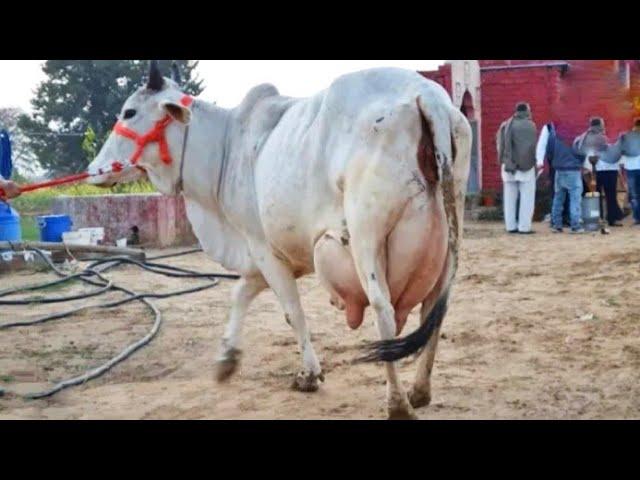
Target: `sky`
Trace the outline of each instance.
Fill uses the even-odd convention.
[[[237,106],[251,87],[265,82],[274,84],[283,95],[295,97],[309,96],[327,87],[339,75],[363,69],[384,66],[391,66],[417,70],[435,70],[445,60],[202,60],[196,70],[204,81],[205,89],[198,98],[217,103],[220,107],[229,108]],[[28,112],[31,111],[30,101],[38,84],[45,78],[40,67],[45,60],[0,60],[0,107],[19,107]]]

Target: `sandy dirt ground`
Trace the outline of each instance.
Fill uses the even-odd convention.
[[[421,419],[640,419],[640,229],[616,228],[611,235],[551,235],[546,225],[536,224],[538,235],[508,236],[499,224],[466,223],[462,258],[449,312],[442,329],[433,375],[431,406],[416,410]],[[226,384],[216,384],[213,374],[214,355],[225,324],[232,281],[224,281],[216,288],[188,296],[156,301],[166,318],[155,341],[100,378],[43,400],[23,400],[9,392],[30,392],[99,364],[146,332],[153,322],[143,306],[130,305],[38,326],[0,331],[0,387],[8,391],[0,400],[0,419],[385,419],[385,377],[381,364],[352,365],[361,345],[378,337],[372,311],[368,311],[363,326],[355,332],[348,328],[343,314],[329,305],[329,297],[313,275],[298,282],[316,350],[326,373],[326,380],[317,393],[305,394],[290,390],[291,379],[300,366],[296,343],[273,293],[264,291],[252,305],[245,326],[244,356],[239,372]],[[108,274],[122,284],[143,291],[167,291],[186,287],[184,282],[124,268]],[[60,305],[3,308],[0,322],[35,317],[38,313],[56,311]],[[201,253],[169,260],[170,264],[206,271],[223,271]],[[47,274],[23,273],[0,277],[0,289],[50,278]],[[400,363],[401,377],[408,388],[417,366],[409,360]],[[404,333],[417,328],[417,309],[412,314]],[[87,288],[76,287],[37,294],[55,295]]]

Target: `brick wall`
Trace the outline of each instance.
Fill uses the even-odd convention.
[[[450,64],[446,64],[438,67],[438,71],[423,71],[417,72],[425,77],[438,83],[444,87],[451,96],[452,90],[452,69]]]
[[[138,226],[141,243],[160,247],[198,244],[197,240],[193,234],[185,212],[184,201],[181,196],[174,197],[157,194],[134,194],[130,195],[74,196],[63,196],[55,198],[52,209],[54,214],[66,214],[71,216],[73,223],[72,229],[92,227],[105,227],[105,244],[114,244],[117,239],[127,237],[132,226]]]
[[[603,116],[610,141],[614,141],[621,132],[629,129],[633,113],[631,97],[634,84],[640,92],[640,73],[635,65],[631,76],[632,90],[626,89],[619,79],[616,60],[603,60],[575,61],[571,60],[569,69],[563,76],[559,68],[538,67],[509,70],[482,70],[483,123],[482,128],[483,189],[501,189],[501,184],[495,138],[500,123],[511,115],[517,101],[527,101],[532,107],[533,119],[539,130],[546,122],[553,121],[557,124],[559,135],[566,140],[571,141],[586,129],[589,117],[594,115]],[[519,61],[481,60],[481,67],[557,62],[559,60],[535,60]]]
[[[539,128],[552,118],[552,105],[558,98],[560,71],[556,68],[532,68],[530,69],[482,71],[481,76],[482,108],[482,186],[484,190],[501,188],[500,168],[497,161],[496,140],[496,134],[502,122],[513,114],[516,103],[523,100],[530,104],[533,115],[533,120]],[[482,67],[485,61],[480,61]]]

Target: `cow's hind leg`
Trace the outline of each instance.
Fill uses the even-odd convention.
[[[220,352],[217,360],[216,369],[216,377],[218,381],[223,381],[230,377],[235,371],[238,365],[241,352],[240,347],[241,333],[244,320],[247,311],[253,299],[262,291],[267,288],[267,284],[262,276],[258,275],[249,277],[242,277],[234,287],[232,291],[232,304],[229,319],[221,344]]]
[[[437,326],[423,351],[420,355],[414,384],[410,391],[409,398],[411,405],[415,408],[417,408],[429,405],[431,400],[431,375],[437,348],[438,340],[440,333],[440,326]],[[421,323],[423,323],[435,302],[426,300],[422,304],[420,315]]]
[[[376,312],[377,326],[381,340],[394,339],[396,331],[395,312],[390,300],[390,296],[385,276],[385,271],[382,267],[381,262],[377,262],[375,268],[368,269],[369,275],[367,282],[367,294],[371,305]],[[396,367],[394,362],[386,362],[385,366],[387,377],[387,406],[389,419],[415,419],[416,417],[410,404],[406,393],[399,380]]]
[[[429,405],[431,398],[431,375],[440,334],[441,322],[436,327],[427,344],[420,354],[414,384],[410,392],[409,397],[412,407],[417,408]],[[442,294],[442,290],[449,272],[449,265],[445,265],[436,285],[422,303],[420,314],[420,321],[423,325],[429,314]]]
[[[267,282],[278,298],[285,314],[285,320],[294,330],[302,356],[303,368],[295,377],[292,388],[299,391],[310,392],[318,390],[318,380],[324,380],[324,376],[314,349],[312,345],[310,335],[300,301],[295,277],[288,267],[268,250],[261,248],[255,254],[256,261]]]
[[[376,320],[380,338],[384,340],[394,339],[396,332],[395,311],[390,299],[390,294],[386,276],[386,259],[383,255],[386,249],[380,244],[376,245],[366,239],[358,247],[354,247],[354,255],[360,271],[361,276],[365,278],[366,292],[370,304],[376,312]],[[385,367],[387,378],[387,406],[389,419],[415,419],[416,416],[398,377],[395,362],[386,362]]]

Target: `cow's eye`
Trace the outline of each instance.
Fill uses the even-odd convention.
[[[125,120],[128,119],[132,118],[136,114],[136,110],[132,109],[128,109],[126,110],[125,111],[123,117]]]

